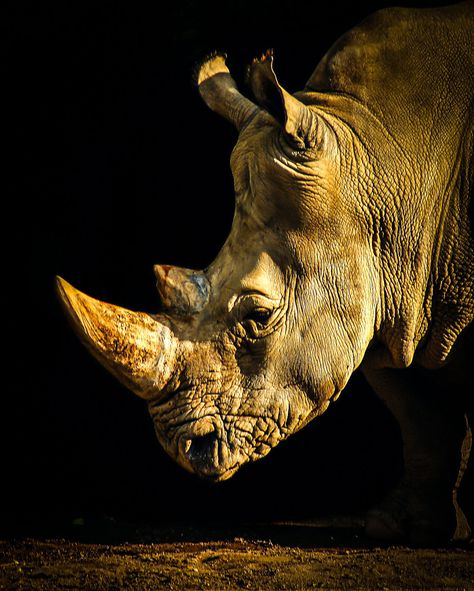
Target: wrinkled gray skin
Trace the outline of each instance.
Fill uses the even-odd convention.
[[[105,366],[148,402],[158,438],[167,452],[189,471],[216,481],[231,477],[244,463],[266,456],[270,449],[326,410],[358,366],[400,422],[404,445],[405,475],[398,488],[367,518],[367,532],[378,538],[424,540],[467,533],[467,525],[456,501],[456,490],[469,450],[466,416],[472,404],[473,380],[468,364],[473,358],[473,276],[474,246],[472,232],[474,40],[474,10],[472,2],[435,10],[391,9],[378,12],[341,38],[321,61],[303,91],[291,96],[276,81],[270,53],[251,64],[249,79],[255,103],[240,95],[220,55],[203,62],[196,76],[201,95],[211,108],[234,123],[240,133],[231,157],[236,205],[231,233],[215,261],[203,272],[156,266],[163,311],[155,317],[131,312],[91,299],[60,280],[60,293],[81,338]]]

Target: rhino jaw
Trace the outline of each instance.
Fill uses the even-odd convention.
[[[57,276],[57,290],[59,298],[74,329],[82,342],[100,363],[124,384],[128,388],[144,399],[158,398],[174,373],[177,341],[170,328],[149,314],[133,311],[97,300],[81,292],[61,278]]]

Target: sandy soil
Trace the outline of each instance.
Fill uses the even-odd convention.
[[[278,524],[220,529],[186,526],[149,529],[131,528],[118,536],[108,533],[98,538],[129,537],[113,543],[90,542],[91,535],[97,537],[97,531],[87,529],[82,522],[74,525],[80,531],[74,535],[78,540],[25,538],[0,541],[0,589],[7,591],[57,591],[62,589],[92,591],[228,590],[252,589],[265,591],[313,589],[338,590],[474,590],[474,547],[412,548],[401,546],[377,547],[365,539],[359,524],[333,523]]]

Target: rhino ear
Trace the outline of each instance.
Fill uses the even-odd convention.
[[[194,77],[199,89],[200,94],[204,101],[210,109],[216,112],[234,124],[238,130],[242,129],[247,122],[254,116],[259,109],[259,107],[245,97],[238,91],[237,86],[230,74],[225,62],[227,55],[215,53],[206,58],[195,68]]]
[[[281,124],[287,138],[292,145],[299,149],[314,148],[320,145],[323,139],[324,125],[317,115],[296,98],[291,95],[279,84],[273,68],[273,50],[269,50],[259,59],[254,59],[248,70],[248,80],[257,102]]]

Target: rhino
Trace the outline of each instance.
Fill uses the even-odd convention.
[[[214,482],[230,478],[244,464],[258,459],[321,414],[337,399],[357,367],[399,422],[403,445],[404,475],[393,491],[366,515],[367,535],[386,540],[433,540],[468,535],[468,523],[457,500],[457,491],[469,457],[473,394],[474,237],[473,226],[474,2],[434,9],[391,8],[377,11],[336,41],[314,70],[302,91],[291,94],[277,81],[272,50],[252,62],[247,77],[252,99],[240,92],[226,65],[226,55],[215,53],[202,61],[196,71],[196,84],[206,105],[233,124],[239,136],[230,158],[235,190],[235,212],[230,233],[215,260],[203,271],[167,265],[154,266],[161,306],[156,314],[132,311],[85,295],[58,277],[58,291],[65,310],[83,343],[123,384],[146,401],[161,445],[184,469]]]

